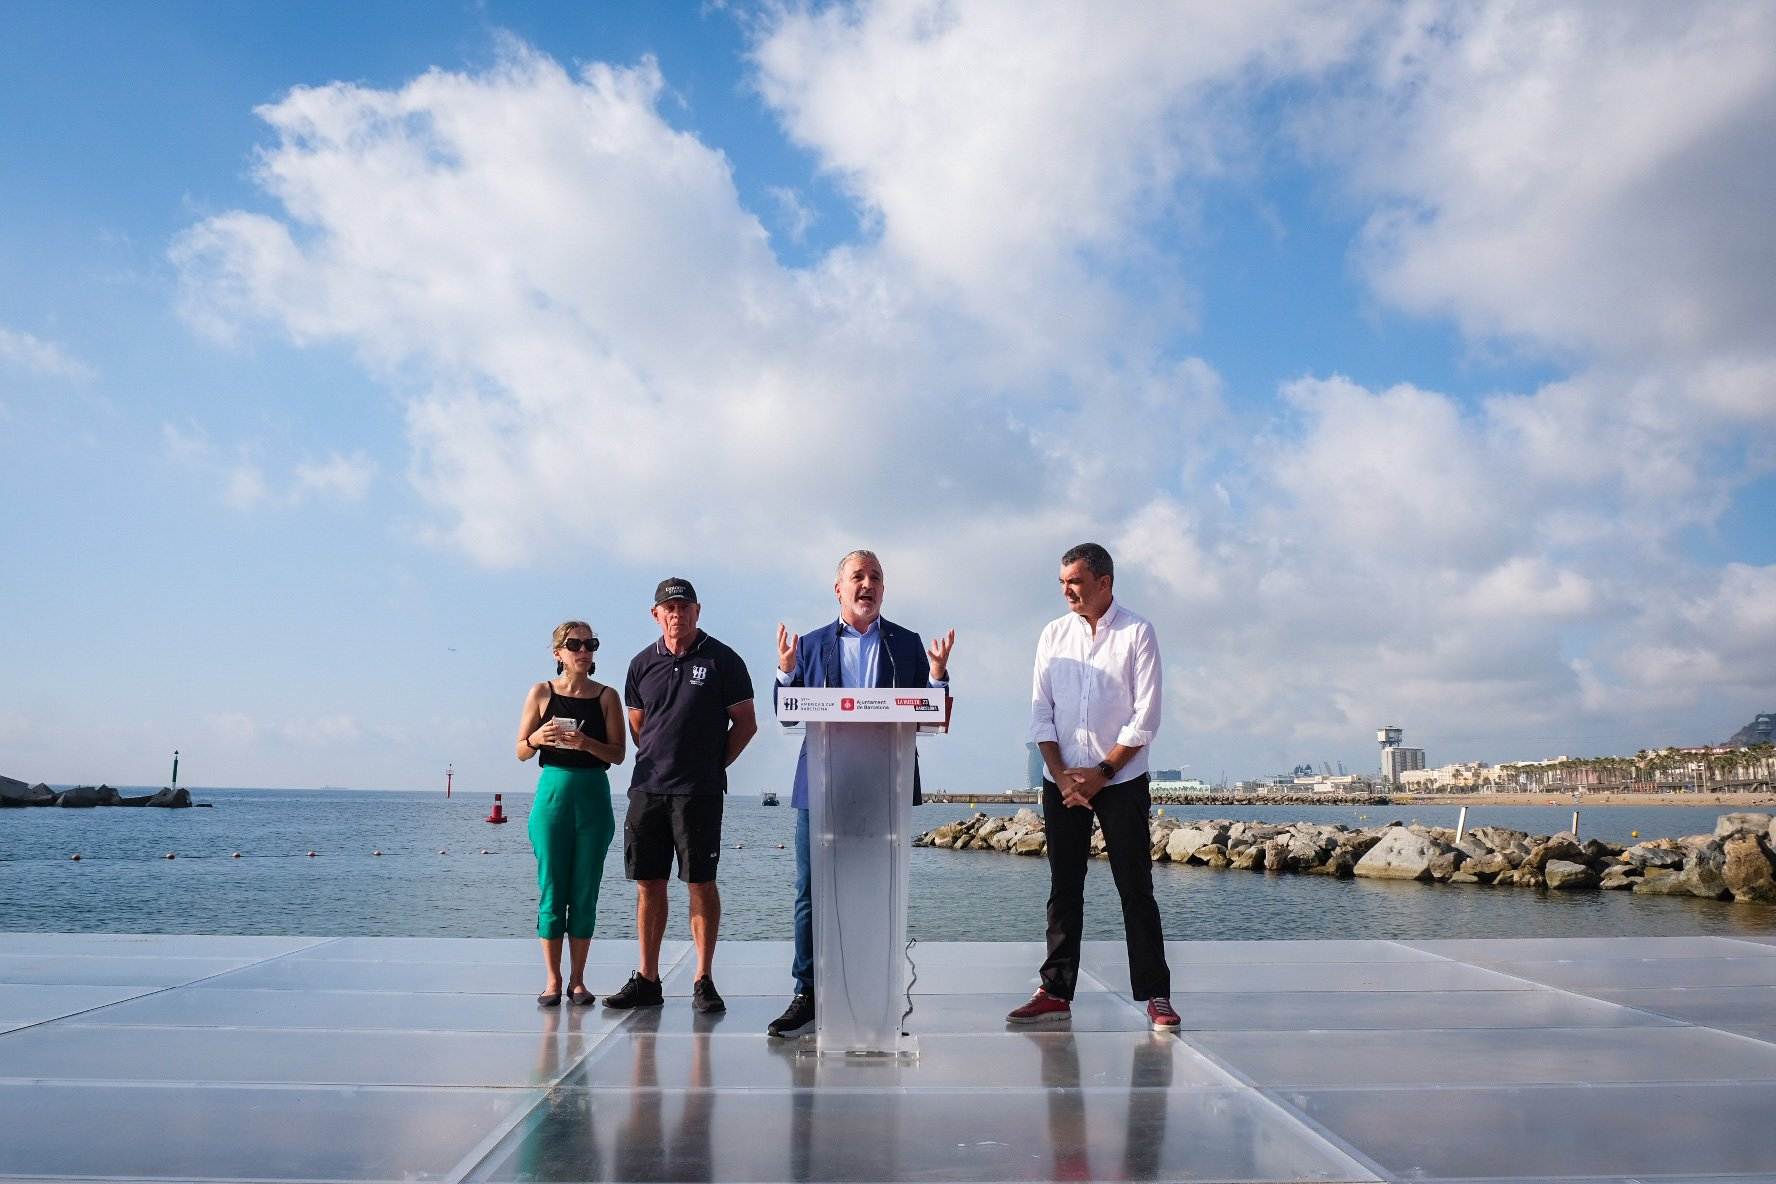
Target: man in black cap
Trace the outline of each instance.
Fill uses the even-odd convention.
[[[715,880],[720,851],[725,771],[757,732],[751,680],[739,654],[699,629],[700,605],[690,581],[674,577],[657,585],[652,613],[663,636],[632,659],[624,698],[636,751],[624,829],[625,873],[637,883],[637,926],[640,950],[640,967],[620,990],[605,999],[605,1007],[622,1009],[663,1004],[658,961],[667,918],[667,879],[676,857],[679,878],[688,884],[691,931],[697,958],[692,1007],[703,1013],[726,1010],[711,976],[720,915],[720,899]]]

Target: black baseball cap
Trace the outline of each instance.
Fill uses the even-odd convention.
[[[688,580],[678,577],[670,577],[657,585],[654,602],[656,606],[674,600],[681,600],[698,603],[694,588]]]

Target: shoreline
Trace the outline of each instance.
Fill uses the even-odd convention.
[[[1395,794],[1389,796],[1393,805],[1437,805],[1471,806],[1489,804],[1507,806],[1557,806],[1582,809],[1588,806],[1642,806],[1649,807],[1776,806],[1776,794],[1726,791],[1721,792],[1649,793],[1602,791],[1588,791],[1580,794],[1540,793]]]
[[[1256,795],[1203,794],[1185,797],[1153,795],[1153,805],[1164,808],[1237,806],[1241,807],[1360,806],[1376,808],[1435,805],[1460,806],[1553,806],[1582,809],[1589,806],[1680,807],[1776,807],[1776,793],[1726,791],[1714,792],[1648,793],[1591,790],[1579,794],[1542,792],[1476,793],[1423,793],[1364,796],[1290,794]],[[924,804],[957,804],[977,807],[1031,805],[1039,800],[1032,792],[973,795],[943,791],[926,792]]]

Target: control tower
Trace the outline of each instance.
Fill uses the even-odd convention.
[[[1380,746],[1380,771],[1383,784],[1395,787],[1399,786],[1401,772],[1426,768],[1424,749],[1402,747],[1403,730],[1395,726],[1387,726],[1378,730],[1377,739]]]

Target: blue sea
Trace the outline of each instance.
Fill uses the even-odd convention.
[[[214,808],[185,810],[29,808],[0,811],[0,930],[492,937],[534,934],[535,866],[525,832],[529,795],[505,794],[506,826],[486,824],[492,795],[334,790],[208,789],[193,794]],[[1776,908],[1598,892],[1541,895],[1529,890],[1406,884],[1160,866],[1152,870],[1168,937],[1186,939],[1384,938],[1776,933]],[[1041,940],[1048,877],[1044,861],[998,853],[917,850],[913,854],[909,929],[920,940]],[[752,939],[788,938],[793,894],[793,810],[734,795],[727,800],[722,864],[723,936]],[[1454,826],[1455,807],[1210,807],[1166,807],[1168,816],[1378,824],[1395,819]],[[1721,809],[1693,807],[1597,807],[1582,811],[1581,835],[1618,841],[1710,831]],[[622,879],[620,837],[605,865],[598,935],[634,936],[633,888]],[[1571,807],[1471,807],[1468,825],[1498,824],[1544,834],[1567,828]],[[1114,939],[1121,934],[1120,912],[1107,864],[1095,862],[1088,880],[1087,937]],[[914,811],[919,831],[969,815],[966,805],[928,805]],[[674,886],[668,937],[688,938],[682,886]],[[982,803],[981,809],[1007,814],[1018,807]]]

